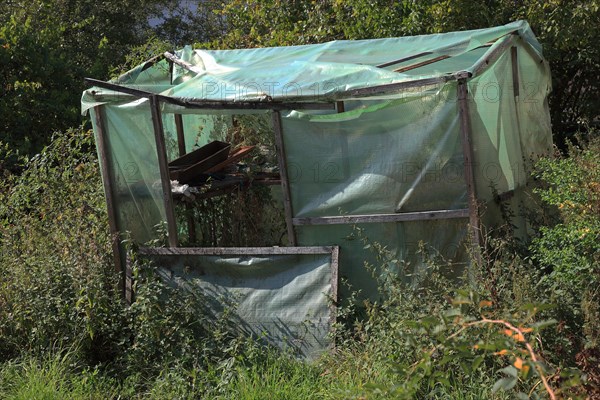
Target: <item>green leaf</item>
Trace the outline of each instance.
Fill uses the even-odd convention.
[[[452,386],[449,379],[446,377],[442,376],[438,376],[436,379],[437,383],[439,383],[446,387],[447,388],[451,388]]]
[[[514,377],[516,378],[518,375],[518,371],[514,366],[510,365],[500,370],[499,372],[501,372],[509,376]]]
[[[501,389],[506,391],[511,389],[515,386],[517,382],[517,378],[511,378],[503,378],[497,381],[494,385],[492,389],[493,394],[494,393]]]
[[[553,325],[557,324],[558,321],[554,319],[547,319],[549,320],[545,320],[541,321],[531,324],[531,327],[537,330],[540,330]]]
[[[476,370],[481,364],[483,362],[484,358],[483,356],[478,356],[473,360],[472,369],[472,370]]]
[[[452,308],[444,312],[444,315],[447,317],[453,317],[458,316],[463,314],[461,310],[458,308]]]

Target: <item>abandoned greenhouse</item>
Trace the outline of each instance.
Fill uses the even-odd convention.
[[[525,235],[528,227],[518,211],[527,199],[527,180],[533,160],[551,149],[551,134],[547,98],[550,88],[550,74],[540,46],[526,22],[520,21],[494,28],[422,36],[349,41],[287,47],[228,50],[197,50],[187,47],[177,52],[160,54],[109,83],[88,78],[91,88],[83,92],[82,111],[91,113],[114,241],[115,266],[123,276],[123,292],[131,299],[131,276],[121,241],[126,235],[141,245],[140,254],[158,264],[171,284],[235,298],[239,316],[248,332],[266,332],[273,343],[289,342],[309,358],[328,346],[327,334],[335,317],[338,280],[344,279],[365,297],[377,296],[375,273],[364,264],[378,265],[374,247],[386,253],[389,261],[415,273],[421,270],[420,242],[448,261],[449,273],[461,274],[469,263],[469,248],[478,248],[482,230],[502,222],[500,202],[512,209],[517,233]],[[340,287],[340,297],[350,290]]]

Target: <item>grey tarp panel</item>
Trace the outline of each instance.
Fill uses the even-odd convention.
[[[338,265],[332,265],[332,254],[281,254],[259,255],[201,255],[179,254],[174,249],[170,255],[141,255],[159,267],[159,274],[169,283],[203,295],[210,304],[210,308],[218,315],[227,309],[242,332],[264,340],[271,344],[308,358],[314,358],[332,344],[329,334],[334,317],[332,299],[335,295],[335,269]]]

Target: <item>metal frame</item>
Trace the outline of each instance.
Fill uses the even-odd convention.
[[[115,195],[112,184],[114,181],[114,176],[110,165],[111,161],[110,154],[108,151],[108,137],[104,120],[104,111],[103,106],[94,106],[94,114],[97,131],[97,147],[100,159],[100,163],[102,174],[102,178],[107,206],[108,219],[111,238],[111,245],[113,253],[113,259],[115,267],[115,271],[120,274],[120,281],[119,286],[124,297],[126,293],[126,278],[123,274],[127,268],[123,268],[123,260],[120,248],[120,235],[117,224],[116,206],[114,199]]]
[[[140,247],[137,252],[140,255],[211,255],[215,256],[256,255],[292,255],[297,254],[301,255],[316,254],[329,254],[338,246],[302,246],[300,247]]]
[[[487,69],[492,64],[503,54],[505,50],[509,48],[514,42],[518,35],[516,32],[511,32],[513,33],[507,35],[500,40],[495,43],[472,67],[473,75],[477,76]]]
[[[355,215],[320,217],[313,217],[293,218],[294,225],[323,225],[342,224],[373,223],[400,222],[409,221],[432,220],[443,219],[464,218],[469,217],[470,213],[469,209],[458,209],[456,210],[443,210],[387,214]]]
[[[290,102],[276,101],[265,99],[258,101],[239,101],[229,100],[219,101],[199,99],[172,97],[154,93],[130,87],[102,81],[90,78],[84,78],[85,82],[91,85],[140,98],[147,98],[156,97],[159,101],[191,109],[233,110],[291,110],[295,109],[300,110],[335,110],[335,105],[330,102]]]
[[[280,172],[280,176],[283,195],[285,217],[287,229],[288,239],[291,246],[295,246],[297,244],[293,221],[293,210],[291,200],[291,195],[287,171],[286,153],[284,143],[283,132],[280,113],[274,110],[272,114],[272,122],[275,135],[275,142],[277,149],[277,153]]]
[[[394,65],[398,64],[425,56],[435,54],[431,51],[423,52],[411,55],[398,59],[383,63],[375,66],[378,68],[385,68]],[[457,42],[452,44],[441,48],[436,49],[436,53],[438,54],[444,50],[453,48],[459,45]],[[502,37],[499,37],[483,45],[473,49],[470,51],[477,49],[490,46]],[[433,59],[436,61],[429,60],[428,64],[429,63],[434,62],[441,61],[441,59]],[[460,43],[461,44],[468,45],[469,41],[464,41]],[[447,55],[443,55],[444,59],[453,56]],[[423,66],[422,64],[418,66]],[[394,70],[397,72],[399,70]]]
[[[513,86],[513,91],[515,100],[519,97],[520,93],[520,88],[518,68],[518,54],[516,46],[511,46],[511,64],[512,68]]]
[[[181,114],[174,114],[174,117],[176,129],[177,139],[179,155],[180,157],[186,154],[186,150],[185,137],[184,131],[183,118]]]
[[[481,256],[480,252],[481,246],[481,241],[480,237],[481,229],[479,211],[479,207],[477,198],[473,167],[474,166],[472,148],[473,150],[472,139],[472,134],[469,110],[469,100],[467,84],[465,79],[459,80],[457,89],[458,93],[458,102],[460,125],[461,141],[463,153],[464,167],[464,174],[467,190],[469,209],[469,225],[472,243],[474,248],[476,260],[481,264]]]
[[[175,55],[169,52],[164,52],[163,55],[171,64],[175,64],[189,71],[193,72],[197,74],[203,72],[203,70],[197,67],[192,64],[181,59]]]
[[[178,148],[178,152],[180,157],[186,154],[185,135],[183,122],[183,118],[182,114],[174,114],[175,125],[176,129]],[[195,243],[196,238],[196,234],[195,225],[193,217],[193,209],[192,205],[188,202],[185,203],[187,217],[188,235],[188,239],[189,243]]]
[[[394,72],[402,73],[415,69],[434,63],[450,58],[452,57],[448,55],[442,55],[431,59],[422,61],[418,63],[398,68],[399,69],[394,69]]]
[[[171,247],[178,247],[178,236],[171,189],[166,149],[160,104],[157,96],[151,96],[149,99],[155,138],[163,195],[163,201],[167,222],[168,242]]]
[[[124,101],[130,96],[149,99],[155,137],[168,228],[170,251],[178,246],[177,229],[169,178],[162,115],[160,107],[161,102],[192,109],[237,110],[271,110],[275,138],[277,143],[288,235],[291,245],[296,246],[295,225],[370,223],[427,220],[449,218],[468,218],[474,247],[478,256],[480,243],[480,220],[473,171],[472,136],[469,113],[467,79],[480,74],[492,65],[519,36],[514,32],[496,40],[491,47],[471,68],[472,72],[462,71],[441,76],[348,90],[337,94],[332,98],[317,102],[274,101],[269,97],[254,101],[217,101],[171,97],[117,84],[86,78],[86,83],[124,95]],[[331,110],[344,111],[342,99],[394,94],[411,88],[443,84],[450,81],[458,81],[458,108],[464,160],[464,172],[469,201],[469,209],[429,211],[410,213],[300,218],[293,218],[293,213],[286,166],[280,110]],[[112,182],[112,173],[110,169],[106,130],[103,118],[103,106],[95,106],[94,110],[98,132],[98,149],[102,164],[103,181],[105,190],[116,270],[122,273],[124,269],[122,264]],[[233,248],[218,250],[207,248],[205,253],[222,254],[249,254],[253,251],[264,251],[268,254],[292,254],[278,248]],[[195,72],[191,65],[171,54],[165,53],[151,60],[148,66],[164,58],[174,64]],[[180,153],[185,151],[182,117],[175,112],[175,117]],[[516,67],[516,51],[511,49],[515,95],[518,96],[518,71]],[[386,67],[426,55],[427,51],[377,66]],[[124,292],[131,289],[129,271],[125,267],[125,276],[122,281]],[[332,248],[322,246],[319,251]],[[188,249],[176,249],[176,251],[188,251]],[[99,94],[95,96],[101,98],[105,94]],[[291,247],[286,249],[308,249]],[[526,47],[526,51],[532,51],[530,47]]]

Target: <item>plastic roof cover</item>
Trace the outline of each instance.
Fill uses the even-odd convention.
[[[427,78],[448,76],[459,71],[471,71],[474,63],[490,49],[484,46],[507,34],[517,32],[540,55],[541,47],[526,21],[518,21],[499,27],[448,33],[408,37],[347,41],[343,40],[311,45],[230,50],[194,50],[189,46],[175,53],[180,59],[193,65],[194,72],[175,66],[171,77],[168,61],[163,59],[155,63],[147,62],[121,76],[115,83],[174,97],[219,101],[286,100],[315,100],[339,97],[349,90]],[[105,101],[90,94],[111,94],[105,89],[94,88],[85,92],[82,101],[82,112]],[[441,56],[450,56],[443,60],[404,72],[394,72],[404,66],[435,58]],[[377,67],[404,58],[408,60],[385,67]]]

